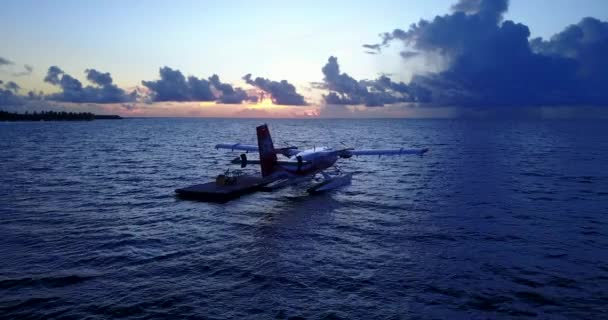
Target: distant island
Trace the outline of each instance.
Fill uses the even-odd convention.
[[[122,119],[122,117],[115,115],[97,115],[88,112],[78,113],[61,111],[61,112],[54,111],[28,112],[22,113],[24,114],[4,111],[0,110],[0,121],[90,121],[98,119],[111,120]]]

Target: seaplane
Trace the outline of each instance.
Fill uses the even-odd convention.
[[[270,191],[291,185],[297,185],[312,179],[319,175],[323,177],[321,181],[306,190],[310,193],[318,193],[331,190],[351,183],[352,173],[342,173],[339,169],[330,174],[330,169],[336,169],[336,163],[341,159],[348,159],[354,156],[372,156],[423,155],[428,152],[429,148],[415,149],[408,149],[404,148],[371,150],[367,149],[358,150],[354,148],[344,148],[336,149],[322,146],[301,150],[295,146],[275,148],[270,133],[268,126],[264,124],[256,128],[258,146],[238,143],[223,143],[215,145],[215,149],[225,149],[233,151],[245,151],[240,156],[230,162],[234,164],[240,164],[242,169],[249,165],[260,165],[262,178],[272,182],[264,186],[264,190]],[[250,152],[259,152],[259,160],[251,160],[246,156]]]

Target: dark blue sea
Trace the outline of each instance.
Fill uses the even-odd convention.
[[[608,128],[605,121],[415,120],[267,120],[207,119],[128,119],[76,122],[0,123],[0,318],[5,319],[439,319],[602,319],[608,315]],[[174,189],[212,180],[238,154],[212,149],[217,142],[255,143],[255,125],[268,122],[276,146],[350,146],[360,148],[427,147],[432,150],[423,157],[361,157],[340,161],[340,170],[355,173],[352,185],[331,193],[309,196],[303,188],[287,188],[274,193],[256,193],[222,205],[175,199]]]

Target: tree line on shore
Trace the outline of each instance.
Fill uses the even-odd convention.
[[[121,117],[114,115],[97,115],[87,112],[82,112],[78,113],[74,112],[56,111],[48,111],[17,113],[0,110],[0,121],[91,121],[97,119],[121,119]]]

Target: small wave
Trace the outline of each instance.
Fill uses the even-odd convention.
[[[544,285],[538,282],[525,278],[519,277],[515,277],[513,280],[515,283],[530,287],[534,288],[543,287]]]
[[[54,302],[60,299],[56,297],[35,297],[26,300],[22,302],[18,302],[15,304],[3,307],[4,306],[0,306],[0,311],[6,315],[11,313],[15,311],[20,311],[28,308],[35,307],[41,309],[53,302]]]
[[[547,285],[560,287],[565,288],[578,288],[577,282],[575,280],[563,277],[554,276],[547,281]]]
[[[54,170],[50,167],[33,167],[29,168],[29,171],[40,172],[45,172]]]
[[[5,289],[27,287],[39,286],[48,287],[62,287],[79,283],[86,281],[93,278],[93,276],[88,276],[70,275],[68,276],[62,276],[50,277],[36,278],[26,277],[28,278],[10,279],[0,280],[0,288]]]
[[[515,293],[515,296],[525,302],[532,304],[541,306],[552,305],[559,305],[559,303],[555,300],[551,298],[545,296],[539,293],[530,291],[520,291]]]
[[[525,172],[520,174],[523,176],[536,177],[551,177],[552,175],[547,173],[533,172]]]
[[[556,199],[549,197],[529,197],[529,199],[536,201],[553,201]]]
[[[464,291],[450,288],[441,288],[433,285],[429,285],[425,290],[431,293],[434,293],[451,297],[455,298],[459,298],[464,296],[467,294]]]
[[[512,301],[512,299],[508,297],[504,296],[495,295],[491,296],[487,296],[475,295],[466,304],[467,306],[477,310],[486,311],[495,311],[499,309],[502,304]]]
[[[155,238],[141,239],[135,239],[133,235],[126,234],[129,238],[113,241],[109,241],[100,245],[98,249],[114,249],[122,247],[131,246],[142,246],[142,247],[153,244],[160,244],[163,240]]]
[[[458,240],[455,237],[449,236],[445,234],[439,233],[435,233],[437,234],[431,234],[411,235],[407,236],[404,238],[417,242],[423,242],[425,243],[435,241],[442,241],[453,242]]]

